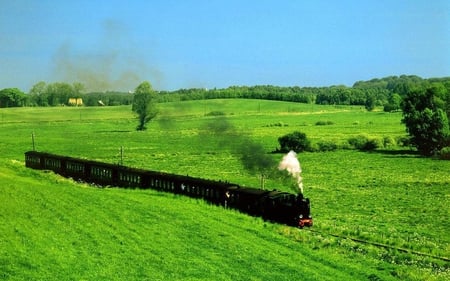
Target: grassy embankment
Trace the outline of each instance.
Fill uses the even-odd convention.
[[[343,144],[348,137],[364,134],[380,139],[386,136],[396,137],[405,134],[398,113],[367,112],[356,107],[330,107],[279,102],[236,100],[216,100],[163,104],[159,122],[152,123],[146,132],[135,132],[136,123],[129,107],[89,108],[35,108],[1,109],[0,142],[0,186],[2,224],[0,228],[1,246],[0,274],[7,279],[143,279],[290,280],[294,278],[317,280],[351,280],[427,279],[444,280],[449,277],[449,262],[359,243],[325,234],[330,233],[389,245],[435,256],[450,257],[449,221],[449,177],[450,163],[421,157],[402,151],[365,153],[345,150],[323,153],[305,153],[298,155],[302,165],[306,196],[310,197],[315,221],[314,232],[275,225],[232,211],[210,206],[201,201],[150,191],[98,189],[66,180],[52,174],[29,170],[23,167],[23,152],[31,148],[31,131],[35,133],[37,150],[118,163],[120,145],[125,149],[124,164],[177,173],[226,180],[249,186],[258,186],[259,178],[246,172],[239,161],[221,141],[206,132],[209,124],[219,124],[222,117],[204,116],[209,112],[222,111],[236,132],[262,145],[268,153],[277,147],[277,137],[296,130],[304,131],[313,141],[328,140]],[[289,190],[274,180],[268,180],[267,187]],[[332,125],[316,126],[317,121],[332,121]],[[277,161],[283,155],[275,154]]]

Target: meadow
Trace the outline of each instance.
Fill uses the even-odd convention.
[[[0,130],[0,215],[3,222],[0,228],[0,277],[9,280],[39,279],[68,280],[128,279],[141,280],[290,280],[294,279],[313,280],[448,280],[450,276],[449,200],[450,194],[450,162],[417,156],[414,151],[393,145],[370,153],[347,149],[330,152],[306,152],[298,155],[303,171],[305,197],[310,197],[315,226],[310,230],[301,230],[271,223],[197,200],[149,190],[100,189],[44,172],[25,169],[22,153],[33,148],[32,133],[36,150],[115,163],[123,160],[125,165],[232,182],[248,186],[259,186],[261,177],[246,170],[232,148],[242,139],[262,146],[267,153],[278,162],[283,154],[272,153],[278,146],[277,138],[293,131],[303,131],[313,143],[328,141],[344,145],[348,138],[361,135],[382,140],[387,137],[394,139],[405,135],[400,113],[368,112],[363,108],[348,106],[324,106],[260,100],[206,100],[160,104],[160,114],[143,133],[136,131],[137,122],[129,107],[89,107],[21,108],[1,109]],[[291,191],[290,185],[275,178],[266,180],[266,187]],[[358,242],[351,238],[389,246],[384,247]],[[224,133],[230,132],[232,137],[224,137]]]

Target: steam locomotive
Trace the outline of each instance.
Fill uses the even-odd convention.
[[[236,184],[220,181],[209,180],[160,172],[89,160],[70,157],[35,151],[29,151],[24,154],[26,167],[43,170],[50,170],[65,177],[102,186],[110,186],[128,188],[154,189],[159,191],[175,193],[197,198],[201,198],[211,203],[229,208],[233,208],[254,216],[259,216],[271,221],[298,227],[312,226],[313,222],[310,212],[310,203],[308,198],[304,198],[302,193],[296,195],[276,190],[267,190],[245,187],[241,187]]]

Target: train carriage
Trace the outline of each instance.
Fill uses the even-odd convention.
[[[276,190],[272,191],[248,187],[241,187],[236,184],[220,181],[216,181],[155,171],[134,168],[113,164],[34,151],[25,152],[26,167],[37,169],[44,169],[53,171],[63,176],[103,186],[113,186],[129,188],[151,188],[159,191],[175,193],[195,198],[200,198],[215,204],[237,209],[248,214],[265,218],[277,222],[301,227],[306,226],[312,226],[309,200],[301,194],[296,195]]]

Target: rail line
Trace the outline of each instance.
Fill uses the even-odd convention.
[[[438,256],[413,250],[393,246],[377,242],[369,241],[361,239],[348,236],[341,235],[324,232],[308,228],[310,229],[305,229],[302,231],[308,231],[324,235],[326,235],[338,238],[351,240],[355,242],[371,245],[381,248],[387,249],[396,250],[400,252],[412,254],[420,256],[428,257],[439,260],[443,261],[450,262],[450,258],[446,257]]]

